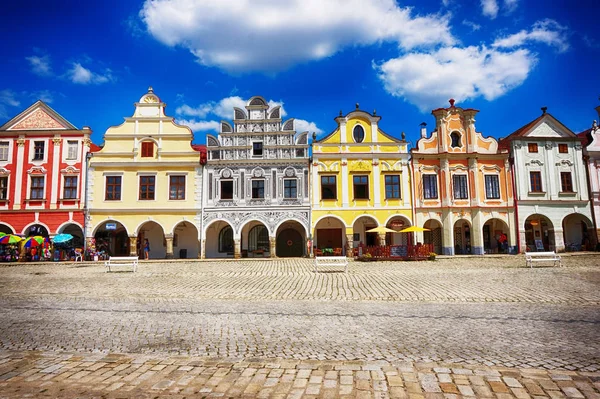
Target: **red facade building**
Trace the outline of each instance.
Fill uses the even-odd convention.
[[[60,233],[68,233],[74,236],[74,245],[83,244],[84,212],[86,156],[90,149],[90,127],[78,129],[42,101],[38,101],[0,127],[0,232],[16,234],[25,236],[36,235],[50,237]]]

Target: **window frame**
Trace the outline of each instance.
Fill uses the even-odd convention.
[[[156,175],[138,175],[138,201],[152,201],[156,200]],[[151,179],[153,180],[144,183],[142,179]],[[148,190],[144,193],[143,188],[144,187]],[[147,198],[143,198],[143,194],[145,194]],[[151,193],[153,198],[149,198]]]
[[[369,189],[369,175],[364,175],[361,174],[357,175],[353,175],[353,200],[370,200]],[[358,196],[357,193],[360,193],[360,191],[363,191],[362,196]],[[357,179],[359,180],[357,183]]]
[[[265,179],[252,179],[251,182],[251,198],[254,199],[264,199],[265,197]],[[259,185],[263,185],[260,188]],[[256,188],[255,186],[256,183]]]
[[[283,180],[284,190],[284,199],[294,199],[298,198],[298,189],[297,191],[298,183],[298,179],[294,178],[287,178]],[[291,187],[291,186],[292,181],[293,183],[293,187]],[[290,190],[293,190],[293,194],[292,196],[292,191]],[[288,187],[288,182],[290,186]]]
[[[459,200],[465,200],[469,199],[468,174],[452,174],[453,192],[453,198]]]
[[[538,153],[539,151],[538,144],[536,143],[527,143],[528,153]]]
[[[423,199],[427,200],[439,199],[439,194],[437,178],[437,174],[426,173],[422,175],[423,192]],[[431,192],[433,188],[433,194]],[[428,196],[428,190],[430,193]]]
[[[123,182],[122,176],[118,175],[105,175],[105,192],[104,201],[121,201],[122,193],[122,180]],[[109,198],[109,192],[116,197],[115,193],[118,194],[118,198]],[[114,182],[113,183],[109,182],[109,179],[118,179],[118,183]]]
[[[558,146],[558,151],[559,153],[568,154],[569,151],[568,144],[563,143],[559,143]]]
[[[169,175],[169,200],[181,201],[186,199],[186,175]],[[172,179],[183,179],[183,181],[178,181],[174,183]],[[175,187],[175,193],[173,190]]]
[[[337,176],[335,175],[322,175],[320,181],[321,179],[321,200],[337,200]],[[324,187],[328,187],[331,192],[332,192],[330,196],[325,196],[324,194],[325,192]],[[329,181],[328,182],[324,184],[324,179],[326,179]],[[329,180],[332,179],[333,183]]]
[[[365,139],[366,135],[366,132],[364,128],[361,124],[359,124],[359,123],[355,125],[352,132],[352,137],[354,142],[357,143],[363,143]],[[358,141],[356,133],[358,127],[359,128],[362,130],[362,137]]]
[[[264,156],[264,145],[263,141],[253,141],[252,144],[252,158],[263,158]],[[260,148],[256,148],[255,146],[259,144]],[[257,151],[260,151],[259,155],[258,153],[257,155]]]
[[[0,141],[0,162],[8,162],[10,155],[10,141]],[[2,154],[3,155],[4,151],[6,155],[6,158],[3,158]]]
[[[41,140],[34,140],[33,145],[33,155],[32,160],[35,161],[43,161],[45,158],[45,141]],[[40,147],[41,149],[41,155],[40,152]]]
[[[388,199],[401,199],[400,174],[390,174],[384,176],[385,198]],[[392,181],[394,177],[397,179],[397,182],[391,181],[388,181],[388,177]],[[397,195],[394,195],[396,190],[395,189],[397,185]],[[391,192],[392,196],[387,194]]]
[[[218,242],[218,253],[229,253],[234,251],[235,244],[233,237],[233,228],[229,225],[224,227],[219,231]]]
[[[0,201],[5,201],[9,199],[8,196],[9,192],[8,190],[9,180],[9,176],[0,176]]]
[[[543,193],[543,189],[541,171],[530,171],[530,177],[529,175],[530,185],[530,192],[535,193]]]
[[[77,160],[78,158],[78,153],[79,145],[78,141],[74,140],[67,140],[67,153],[65,159],[70,161]],[[73,154],[71,153],[73,150]]]
[[[73,200],[78,198],[78,176],[64,176],[63,179],[63,199]],[[75,181],[75,185],[69,184],[67,183],[72,183],[73,178]],[[67,194],[68,192],[70,195],[69,197]]]
[[[153,158],[154,156],[154,144],[156,144],[152,141],[142,141],[141,144],[141,157],[146,158]]]
[[[233,200],[234,196],[234,184],[233,180],[229,179],[227,180],[219,180],[219,198],[222,200]],[[231,184],[231,193],[229,198],[225,198],[223,195],[224,192],[223,187],[224,184]]]
[[[44,194],[45,190],[45,176],[30,176],[30,185],[29,200],[45,200]],[[34,183],[38,182],[41,181],[41,186]],[[36,195],[33,194],[36,193]]]
[[[457,132],[456,130],[451,132],[449,136],[450,136],[451,141],[450,146],[452,148],[461,148],[463,147],[462,142],[462,135],[458,130]]]
[[[560,174],[561,188],[561,192],[564,193],[574,193],[573,186],[572,173],[569,171],[561,171]],[[568,190],[566,189],[564,188],[568,188]],[[565,178],[568,177],[568,179]]]
[[[495,174],[485,174],[484,177],[485,190],[486,194],[486,199],[501,199],[500,187],[499,180],[499,175]],[[492,196],[496,190],[497,196]],[[490,179],[490,183],[488,183],[488,179]],[[489,184],[493,185],[490,188]],[[489,189],[491,188],[491,192]]]

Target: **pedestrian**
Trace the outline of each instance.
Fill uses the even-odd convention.
[[[146,260],[150,259],[149,258],[150,247],[148,239],[145,239],[144,244],[144,255]]]
[[[507,238],[506,234],[503,233],[505,232],[502,232],[499,239],[498,240],[500,245],[500,249],[502,253],[508,252],[507,251]]]

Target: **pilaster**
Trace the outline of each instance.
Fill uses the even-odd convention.
[[[236,259],[240,259],[241,257],[241,239],[239,238],[235,238],[234,241],[234,258]]]
[[[269,237],[270,256],[270,258],[276,258],[276,237]]]
[[[166,236],[165,234],[166,246],[166,259],[172,259],[173,257],[173,235],[171,234],[167,234]]]
[[[133,235],[131,235],[129,236],[130,246],[130,256],[138,256],[137,249],[137,236]]]

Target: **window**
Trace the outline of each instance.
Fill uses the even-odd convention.
[[[142,152],[141,156],[144,157],[153,157],[154,155],[154,143],[150,141],[140,143],[142,144]]]
[[[571,172],[561,172],[561,191],[567,193],[572,193],[573,191],[572,179]]]
[[[453,175],[453,179],[454,197],[456,199],[468,199],[467,179],[467,175]]]
[[[5,141],[1,142],[0,143],[0,161],[8,161],[9,151],[9,142]]]
[[[0,177],[0,200],[7,200],[8,198],[8,178],[9,177],[5,176],[4,177]]]
[[[219,236],[219,252],[224,253],[233,253],[234,249],[233,231],[231,226],[226,226],[220,231]]]
[[[423,175],[423,181],[424,199],[438,199],[437,186],[437,175],[432,174]]]
[[[530,178],[531,192],[542,192],[541,172],[537,171],[535,172],[530,172]]]
[[[538,147],[537,143],[528,143],[528,152],[531,153],[537,153],[538,151]]]
[[[105,200],[121,200],[121,176],[106,176]]]
[[[558,147],[559,153],[568,153],[568,145],[566,144],[558,144]]]
[[[221,190],[220,191],[220,198],[223,199],[229,200],[233,199],[233,181],[231,180],[221,180],[220,183]]]
[[[458,148],[462,147],[461,142],[461,136],[459,132],[453,131],[450,136],[451,140],[451,147],[454,148]]]
[[[369,197],[368,176],[354,176],[353,179],[354,199],[368,199]]]
[[[353,138],[356,143],[361,143],[364,141],[365,133],[364,128],[360,125],[356,125],[353,130]]]
[[[155,176],[140,176],[139,195],[139,200],[155,200]]]
[[[295,179],[284,179],[284,198],[287,199],[293,199],[297,198],[297,180]]]
[[[185,176],[170,176],[169,183],[170,181],[169,196],[169,200],[185,200]]]
[[[252,198],[255,199],[260,199],[264,198],[264,180],[252,180]]]
[[[385,175],[385,191],[386,199],[400,199],[400,182],[399,175]]]
[[[322,200],[337,199],[336,176],[321,176],[321,194]]]
[[[31,182],[30,199],[44,199],[44,177],[31,177]]]
[[[75,160],[77,159],[78,151],[78,142],[76,141],[68,141],[67,144],[67,159],[70,160]]]
[[[485,175],[485,179],[486,199],[500,199],[499,184],[499,175]]]
[[[262,157],[263,155],[263,143],[261,142],[253,142],[252,156],[255,157]]]
[[[44,152],[45,142],[43,141],[35,141],[34,144],[34,155],[33,160],[43,160],[44,158]]]
[[[64,184],[63,199],[76,199],[77,197],[77,188],[78,180],[77,176],[65,176],[64,179]]]
[[[264,225],[259,225],[254,227],[249,231],[248,238],[248,250],[251,251],[258,250],[269,251],[270,247],[268,231]]]

